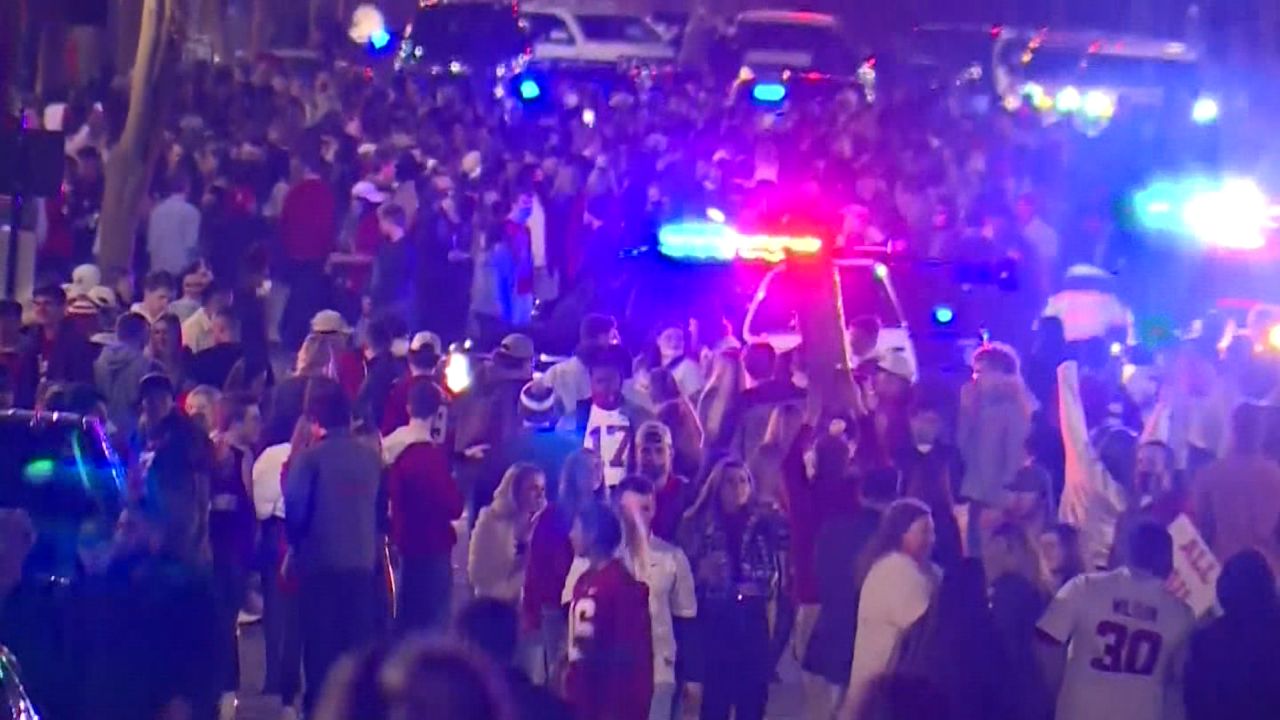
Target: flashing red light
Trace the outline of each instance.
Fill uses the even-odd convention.
[[[789,253],[803,255],[810,255],[818,253],[822,246],[821,240],[811,236],[748,235],[740,237],[740,244],[737,249],[738,258],[745,260],[759,260],[771,263],[777,263],[783,261]]]
[[[995,24],[990,29],[990,36],[994,39],[998,39],[1001,35],[1003,31],[1003,25]]]

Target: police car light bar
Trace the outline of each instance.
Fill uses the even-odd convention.
[[[672,259],[695,262],[729,262],[736,259],[765,261],[771,263],[781,262],[789,254],[814,254],[820,251],[822,244],[821,239],[811,236],[793,236],[742,233],[727,225],[713,222],[685,222],[663,226],[658,232],[658,248],[660,253]]]

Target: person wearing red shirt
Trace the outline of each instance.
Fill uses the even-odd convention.
[[[332,188],[319,174],[319,159],[303,160],[300,164],[300,179],[290,187],[284,198],[280,215],[280,240],[285,262],[285,276],[291,290],[282,321],[282,336],[291,348],[299,345],[306,334],[308,318],[324,307],[326,291],[325,265],[334,249],[338,220],[338,203]]]
[[[449,616],[449,604],[452,588],[451,552],[458,539],[452,523],[463,515],[464,499],[452,476],[448,452],[434,431],[444,399],[442,391],[434,383],[420,382],[410,387],[408,400],[409,424],[387,437],[383,445],[384,463],[387,467],[387,489],[390,502],[391,538],[402,560],[398,620],[402,631],[443,628]]]
[[[565,615],[561,600],[574,555],[570,534],[574,517],[582,509],[603,499],[603,467],[598,455],[586,448],[568,456],[561,474],[557,500],[536,516],[529,545],[525,579],[521,600],[522,622],[525,628],[540,636],[545,661],[544,668],[534,668],[536,676],[555,677],[562,666],[565,649]]]
[[[651,481],[655,488],[656,511],[652,526],[654,535],[668,542],[675,543],[680,522],[684,514],[696,498],[696,490],[688,479],[675,474],[673,467],[674,453],[671,430],[664,424],[657,421],[649,421],[642,425],[636,435],[636,447],[639,473]]]
[[[344,317],[335,310],[321,310],[310,320],[311,333],[326,338],[330,341],[333,354],[335,377],[349,399],[356,399],[365,379],[365,364],[361,353],[352,346],[350,341],[351,329]]]
[[[383,435],[388,435],[409,422],[409,417],[406,410],[410,388],[417,378],[425,378],[427,382],[439,383],[436,373],[442,354],[442,344],[440,338],[430,331],[418,331],[410,341],[408,359],[409,374],[396,379],[391,387],[380,422],[380,429]]]
[[[643,720],[648,718],[654,685],[652,634],[647,585],[635,579],[617,555],[622,538],[621,523],[611,510],[599,504],[592,504],[577,514],[571,535],[576,552],[589,560],[589,567],[574,585],[569,612],[568,668],[565,685],[566,696],[580,720]]]
[[[32,301],[35,324],[27,328],[27,343],[19,361],[19,375],[15,388],[17,407],[34,408],[42,386],[49,383],[93,383],[93,363],[96,353],[92,344],[66,318],[67,300],[65,292],[60,286],[50,285],[35,289]]]

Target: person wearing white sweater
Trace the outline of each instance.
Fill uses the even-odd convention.
[[[836,720],[852,720],[858,716],[869,686],[880,675],[891,668],[904,633],[927,611],[941,573],[930,561],[935,539],[931,509],[925,504],[913,498],[893,502],[886,511],[877,533],[869,542],[866,557],[871,559],[869,566],[858,568],[861,581],[853,659],[848,689]]]
[[[524,582],[528,545],[535,517],[546,505],[546,477],[538,466],[527,463],[516,463],[505,472],[491,504],[480,511],[471,539],[468,562],[468,575],[476,596],[518,603]]]

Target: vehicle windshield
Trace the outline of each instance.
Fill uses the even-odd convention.
[[[993,41],[989,31],[950,29],[921,29],[911,34],[908,44],[908,51],[914,62],[951,66],[965,65],[971,63],[979,63],[985,66],[990,65]]]
[[[18,420],[8,417],[0,426],[0,507],[26,508],[36,525],[38,540],[29,566],[50,574],[67,576],[72,573],[77,560],[77,548],[103,542],[111,537],[120,508],[123,480],[118,462],[101,440],[77,424]]]
[[[1195,63],[1184,61],[1145,57],[1110,55],[1091,55],[1086,59],[1084,76],[1089,82],[1103,85],[1124,86],[1195,86],[1197,75]]]
[[[844,314],[847,323],[858,317],[869,315],[877,318],[884,328],[900,328],[904,323],[884,284],[876,279],[870,266],[847,266],[839,268]],[[774,277],[765,296],[759,304],[747,330],[750,335],[799,333],[797,312],[806,297],[805,289],[797,286],[791,276],[784,272]]]
[[[835,74],[852,74],[856,69],[853,54],[836,29],[830,26],[793,23],[767,23],[746,22],[738,24],[736,32],[737,47],[744,53],[753,52],[789,52],[810,54],[812,58],[809,67],[824,72]]]
[[[589,40],[611,42],[660,44],[662,40],[655,30],[644,19],[637,17],[606,15],[578,15],[576,19],[584,35]]]
[[[415,48],[423,50],[420,59],[427,62],[466,60],[474,62],[501,62],[524,52],[527,45],[525,34],[509,6],[484,4],[436,4],[423,7],[414,18],[411,37]]]

